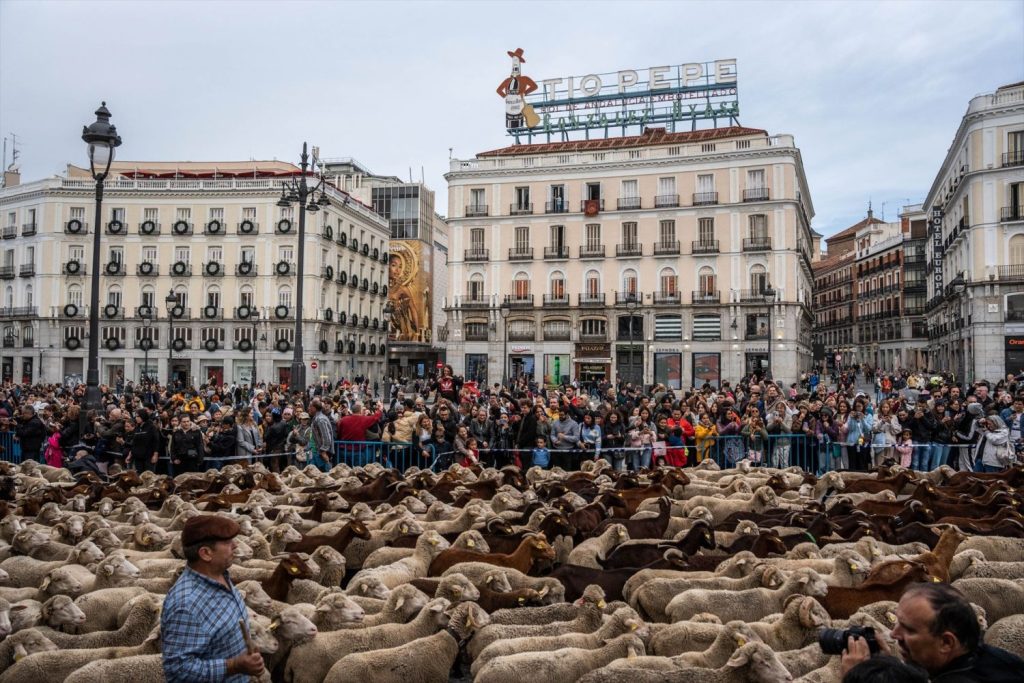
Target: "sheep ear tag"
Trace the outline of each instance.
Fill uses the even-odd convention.
[[[598,601],[597,606],[598,608],[603,609],[606,607],[606,603],[603,599]]]
[[[408,533],[408,525],[404,524],[401,527],[401,531],[404,535],[404,533]]]
[[[742,647],[747,644],[745,643],[747,642],[745,638],[741,636],[737,636],[736,641],[738,647]]]
[[[288,568],[289,572],[293,574],[297,574],[299,571],[298,567],[294,565],[290,565]]]
[[[467,547],[472,548],[474,548],[476,544],[475,543],[472,539],[469,539],[467,542]]]

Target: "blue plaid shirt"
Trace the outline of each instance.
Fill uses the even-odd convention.
[[[242,673],[227,677],[227,659],[245,653],[246,645],[238,624],[239,619],[244,619],[248,627],[248,613],[242,598],[226,575],[229,588],[187,567],[168,593],[163,605],[160,624],[163,654],[162,663],[167,683],[218,683],[222,681],[245,683],[250,678]]]

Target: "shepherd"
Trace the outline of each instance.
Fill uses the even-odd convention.
[[[508,56],[512,58],[512,68],[510,77],[506,78],[497,88],[497,93],[505,99],[506,113],[506,127],[510,130],[525,127],[531,127],[539,123],[539,117],[534,111],[532,106],[526,104],[525,97],[538,89],[538,85],[529,77],[521,74],[521,64],[525,62],[522,48],[518,48],[514,51],[507,51]]]

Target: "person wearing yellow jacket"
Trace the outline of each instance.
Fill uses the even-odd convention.
[[[701,416],[699,421],[695,428],[696,459],[698,463],[702,462],[705,458],[709,456],[712,448],[718,435],[717,427],[711,420],[709,414],[705,412]]]

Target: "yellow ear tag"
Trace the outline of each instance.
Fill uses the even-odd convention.
[[[636,623],[631,623],[630,626],[630,631],[634,631],[637,630],[638,626]]]
[[[293,565],[288,567],[289,571],[290,572],[294,574],[298,573],[299,569],[295,566]]]
[[[886,614],[887,618],[890,623],[896,623],[897,620],[896,615],[890,612]]]
[[[403,533],[407,533],[408,531],[408,526],[404,524],[401,527],[401,532]]]
[[[741,637],[737,637],[737,642],[739,647],[741,647],[745,646],[746,642],[745,638]]]
[[[475,542],[471,539],[467,541],[467,547],[471,548],[475,547]]]
[[[606,603],[604,600],[600,600],[597,604],[598,607],[602,609],[606,607]]]
[[[519,596],[518,601],[520,604],[525,603],[525,599],[524,597],[520,597]]]
[[[942,582],[942,580],[938,577],[932,577],[933,582],[940,583],[938,582]]]

